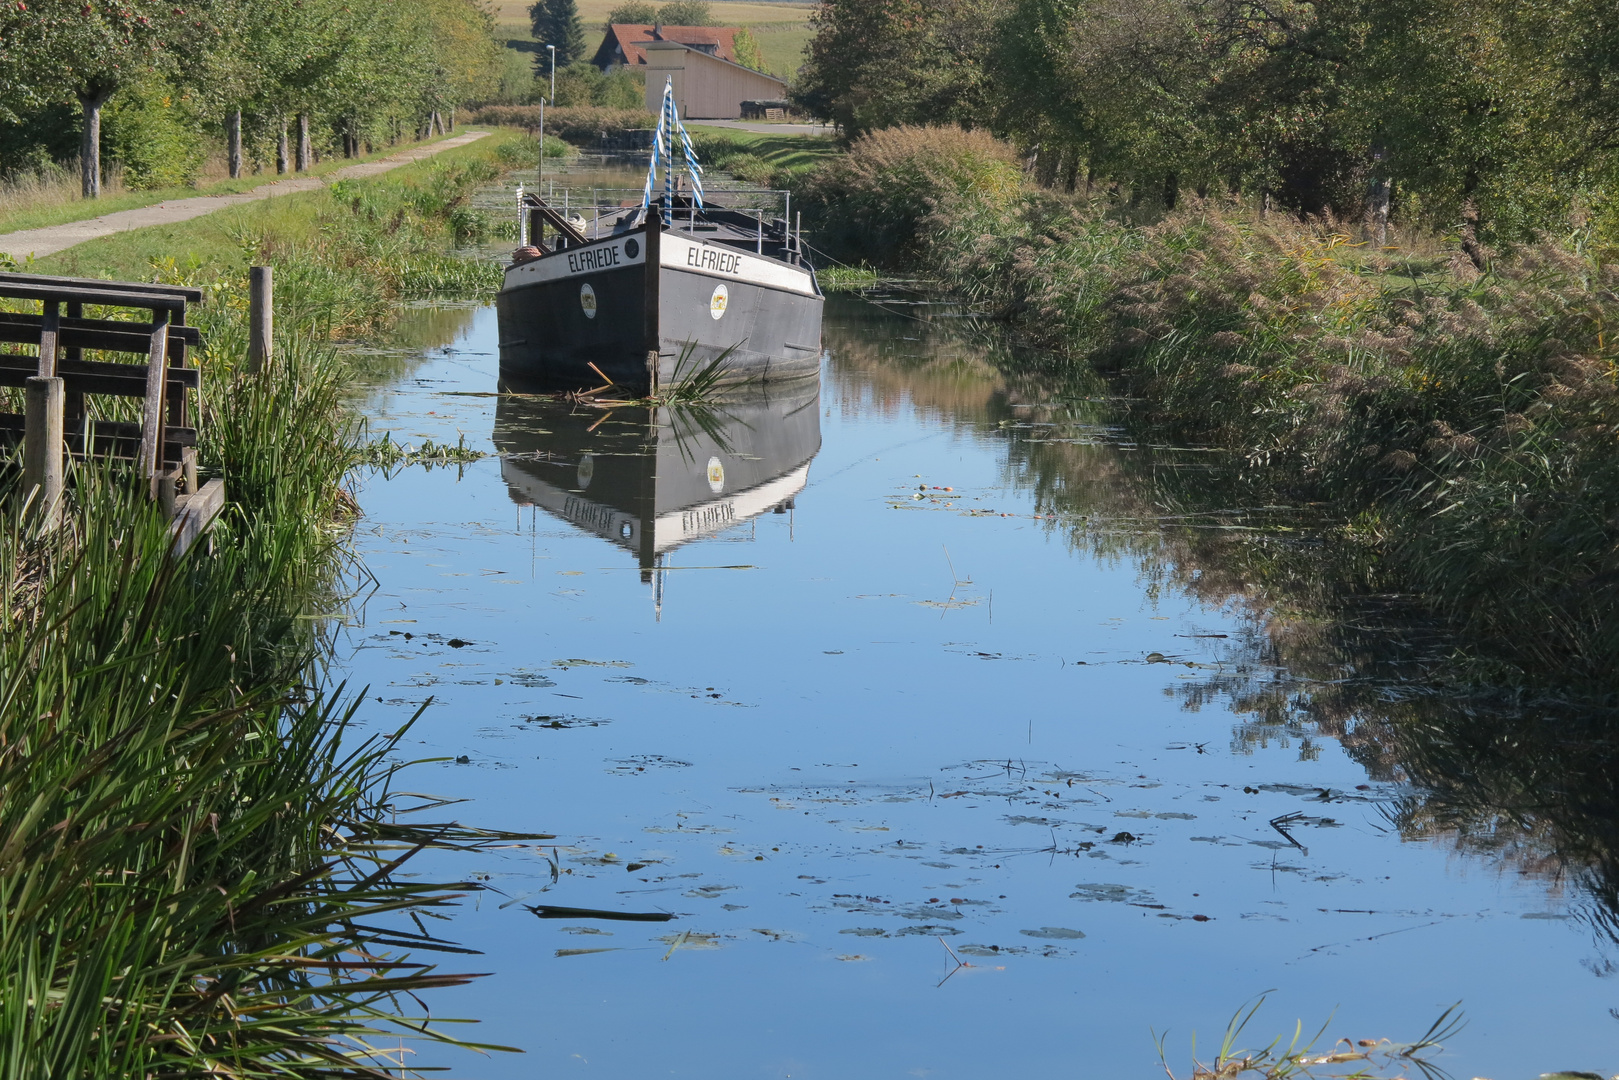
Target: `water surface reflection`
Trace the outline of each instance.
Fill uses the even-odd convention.
[[[679,546],[718,534],[768,512],[788,513],[808,481],[811,461],[821,446],[817,380],[799,380],[781,387],[760,387],[752,395],[700,405],[616,408],[606,411],[533,397],[504,397],[496,407],[493,441],[501,456],[501,473],[514,504],[532,506],[597,535],[634,554],[649,578]]]
[[[1387,591],[1312,508],[1255,500],[1215,454],[1130,441],[1103,386],[1046,381],[924,307],[830,304],[821,404],[773,402],[737,427],[477,397],[495,383],[495,326],[488,312],[372,400],[374,424],[410,438],[467,439],[508,455],[455,473],[411,471],[366,485],[361,548],[378,586],[350,633],[345,669],[400,717],[435,699],[414,733],[428,757],[415,786],[470,801],[463,816],[496,827],[560,832],[559,847],[485,856],[474,869],[508,897],[552,904],[676,912],[667,927],[540,922],[494,894],[458,915],[454,930],[496,975],[434,1006],[485,1021],[477,1037],[531,1051],[457,1066],[466,1075],[899,1076],[1150,1075],[1159,1070],[1148,1028],[1212,1034],[1245,997],[1275,987],[1266,1034],[1338,1011],[1332,1035],[1412,1037],[1459,997],[1473,1020],[1447,1063],[1459,1075],[1505,1076],[1611,1065],[1618,1025],[1610,1014],[1615,755],[1606,719],[1447,693],[1448,642]],[[650,619],[638,568],[657,563],[679,554],[661,622]],[[674,517],[736,496],[735,525],[686,530]],[[940,938],[975,965],[938,984],[951,967]],[[722,464],[723,491],[710,488],[710,458]]]

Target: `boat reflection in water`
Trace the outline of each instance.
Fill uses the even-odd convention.
[[[624,407],[610,410],[572,405],[544,398],[502,397],[497,405],[493,440],[502,457],[502,476],[515,503],[537,507],[634,553],[645,580],[661,592],[661,570],[669,553],[687,542],[711,537],[766,512],[786,513],[806,485],[811,461],[820,448],[819,381],[810,379],[758,388],[753,396],[698,406]]]

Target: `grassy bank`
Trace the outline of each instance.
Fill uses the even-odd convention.
[[[210,289],[195,318],[205,337],[198,447],[204,473],[224,477],[231,501],[208,542],[175,559],[165,523],[124,466],[102,463],[73,470],[64,528],[47,533],[34,529],[11,461],[0,469],[0,823],[0,1058],[5,1076],[97,1078],[111,1076],[361,1077],[397,1073],[401,1039],[441,1039],[413,994],[467,977],[435,971],[423,958],[448,948],[417,919],[476,887],[399,877],[401,864],[424,845],[477,846],[498,838],[449,823],[411,822],[414,799],[393,790],[400,731],[364,739],[351,726],[357,698],[324,684],[322,622],[340,609],[352,506],[344,478],[367,456],[359,420],[342,404],[352,369],[325,338],[376,324],[393,300],[487,285],[451,251],[465,194],[496,162],[467,155],[380,179],[188,223],[178,245],[133,232],[101,242],[104,263],[74,248],[72,269],[111,275],[186,277]],[[281,267],[276,362],[257,375],[245,372],[244,266],[267,257]]]
[[[839,148],[832,138],[816,138],[794,133],[780,134],[754,132],[692,123],[690,127],[698,157],[704,166],[727,171],[747,182],[779,187],[787,186],[836,154]]]
[[[525,158],[533,142],[518,132],[502,132],[373,179],[339,181],[320,191],[295,194],[245,206],[228,208],[179,224],[146,228],[86,242],[32,264],[40,272],[139,280],[162,280],[225,289],[231,296],[251,265],[276,266],[278,313],[284,304],[295,320],[325,337],[360,333],[386,320],[400,299],[472,297],[491,294],[500,284],[500,270],[492,263],[457,257],[456,250],[484,239],[497,224],[469,204],[474,190]]]
[[[1053,366],[1097,364],[1138,400],[1136,421],[1178,440],[1217,445],[1236,453],[1250,495],[1324,503],[1339,523],[1337,539],[1372,552],[1381,581],[1419,596],[1502,665],[1499,677],[1552,676],[1612,692],[1609,658],[1619,649],[1619,444],[1613,320],[1619,316],[1619,272],[1612,255],[1580,231],[1503,253],[1483,252],[1466,233],[1421,239],[1422,247],[1372,249],[1352,230],[1324,220],[1303,222],[1216,200],[1189,202],[1155,221],[1139,222],[1131,206],[1062,196],[1026,187],[1009,146],[956,129],[903,129],[877,133],[801,183],[801,199],[817,211],[817,242],[838,256],[921,273],[1012,325],[1024,340],[1049,351]]]
[[[98,199],[86,200],[80,194],[80,180],[75,170],[63,170],[53,175],[20,177],[0,185],[0,234],[80,221],[119,211],[136,209],[175,199],[241,193],[293,178],[325,176],[348,166],[378,160],[415,146],[428,145],[453,136],[447,135],[418,143],[406,142],[353,159],[331,158],[318,162],[304,173],[279,175],[272,172],[245,176],[235,180],[219,179],[190,186],[139,190],[109,190]]]

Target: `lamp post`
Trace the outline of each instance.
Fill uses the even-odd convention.
[[[556,74],[556,49],[555,45],[546,45],[547,49],[550,55],[550,88],[549,103],[554,106],[555,102]]]

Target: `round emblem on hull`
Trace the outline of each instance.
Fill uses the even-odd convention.
[[[724,490],[725,478],[723,463],[716,457],[711,457],[707,464],[707,482],[712,491],[717,495]]]
[[[639,242],[634,238],[630,238],[625,243],[624,249],[626,257],[630,259],[634,259],[638,256],[640,249]]]
[[[581,286],[580,293],[580,302],[583,313],[588,319],[595,319],[597,312],[597,299],[595,291],[590,283],[586,283]]]
[[[719,320],[725,315],[728,304],[728,287],[724,284],[719,284],[712,294],[710,308],[711,317],[715,320]]]

